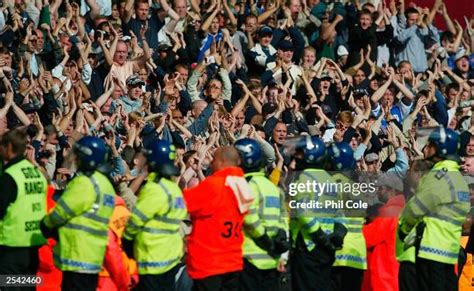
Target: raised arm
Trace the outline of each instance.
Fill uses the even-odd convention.
[[[436,14],[440,8],[443,3],[442,0],[436,0],[433,6],[428,15],[427,23],[429,24],[433,24],[432,23]]]
[[[29,126],[31,123],[30,119],[28,117],[22,109],[14,103],[12,103],[12,107],[13,111],[22,124],[26,126]]]
[[[333,21],[328,25],[325,26],[323,30],[321,26],[321,30],[322,30],[320,38],[325,41],[331,37],[335,32],[335,27],[336,29],[337,24],[343,20],[343,16],[337,14]]]
[[[441,13],[448,29],[448,30],[454,34],[456,34],[456,30],[452,20],[451,19],[448,13],[445,3],[442,3],[440,7],[441,9]]]
[[[100,46],[104,54],[104,57],[106,62],[109,67],[112,66],[113,62],[113,55],[109,49],[107,48],[103,39],[103,34],[101,34],[98,40]],[[114,38],[113,43],[115,43],[115,48],[118,41],[118,38]]]
[[[201,8],[200,10],[199,4],[200,6],[200,1],[198,0],[191,0],[191,7],[194,12],[198,14],[200,14]],[[190,14],[190,12],[187,13]]]
[[[175,120],[173,118],[171,121],[174,126],[186,136],[187,139],[192,138],[193,135],[192,134],[187,128]]]
[[[238,22],[229,6],[227,2],[227,0],[222,0],[225,12],[228,17],[231,24],[236,26]]]
[[[456,19],[455,22],[456,35],[453,46],[454,51],[457,51],[461,44],[463,35],[463,29],[459,22]]]
[[[470,92],[471,88],[467,82],[462,78],[456,74],[453,73],[451,69],[448,68],[450,67],[446,67],[445,70],[449,77],[461,86],[462,86],[465,91]]]
[[[403,95],[411,100],[414,100],[415,97],[413,93],[403,84],[397,80],[395,79],[393,79],[393,82],[397,88],[401,91]]]
[[[393,74],[391,74],[388,80],[374,92],[371,98],[371,102],[374,104],[376,104],[383,96],[385,92],[391,84],[393,80]]]
[[[123,20],[123,24],[124,22],[125,24],[129,22],[134,12],[134,0],[127,0],[125,6],[124,12],[125,10],[125,12]]]
[[[62,3],[62,0],[55,0],[57,1],[53,1],[50,5],[50,14],[56,17],[57,15],[58,8],[59,8]]]
[[[82,22],[82,20],[80,14],[80,9],[78,4],[76,3],[72,3],[71,5],[73,8],[75,21],[77,25],[78,29],[78,31],[77,35],[81,41],[82,40],[83,40],[85,34],[86,34],[85,30],[84,25]],[[91,9],[91,18],[93,13],[92,12],[93,10]],[[96,3],[97,9],[98,7]],[[95,2],[94,0],[91,1]],[[96,12],[95,12],[95,13],[99,14]],[[90,1],[92,0],[88,0]]]
[[[115,87],[116,85],[114,80],[112,79],[110,82],[110,88],[100,96],[99,97],[96,101],[96,105],[100,108],[105,104],[112,94],[115,89]]]
[[[220,12],[221,8],[221,0],[218,0],[217,7],[209,16],[204,22],[201,27],[201,29],[203,32],[207,32],[213,20],[217,15]]]
[[[276,13],[280,7],[280,1],[277,0],[275,5],[274,5],[263,13],[259,15],[258,14],[257,20],[258,24],[265,23],[265,22],[268,18]]]
[[[167,0],[160,0],[160,4],[164,12],[165,11],[173,20],[177,21],[181,20],[180,19],[179,15],[175,12],[173,8],[169,5]]]
[[[146,21],[146,24],[141,28],[140,32],[140,36],[142,40],[143,50],[143,55],[136,59],[135,59],[134,63],[134,67],[138,66],[141,67],[145,66],[147,61],[151,58],[152,53],[146,39],[145,34],[148,28],[148,21]],[[137,70],[140,68],[136,68]]]
[[[238,101],[232,109],[231,114],[235,117],[237,117],[240,112],[245,110],[245,106],[248,101],[250,97],[250,95],[248,90],[246,87],[245,83],[244,83],[240,80],[236,80],[236,83],[241,87],[244,92],[244,94],[242,98]]]
[[[3,118],[5,118],[8,112],[12,106],[13,104],[13,95],[14,95],[12,91],[10,91],[6,93],[5,97],[5,101],[4,108],[3,106],[0,110],[0,119]]]
[[[365,61],[364,52],[362,48],[360,51],[360,55],[359,62],[353,66],[349,68],[345,71],[345,73],[352,76],[364,65]]]
[[[89,6],[91,10],[90,11],[90,17],[94,20],[95,20],[101,17],[100,12],[100,7],[96,1],[97,0],[86,0],[87,5]],[[84,26],[82,25],[83,24],[79,25],[79,22],[78,25],[79,26]]]

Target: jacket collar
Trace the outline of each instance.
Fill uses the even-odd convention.
[[[444,168],[449,171],[458,171],[460,170],[460,166],[458,162],[451,160],[444,160],[437,163],[433,166],[433,170],[439,170]]]
[[[257,172],[253,172],[245,173],[245,175],[244,175],[246,178],[249,177],[261,176],[265,176],[265,175],[263,171],[259,171]]]
[[[217,177],[223,177],[231,175],[236,176],[244,176],[244,174],[243,170],[239,167],[227,167],[225,168],[220,170],[212,174],[212,176]]]
[[[25,159],[22,155],[18,155],[16,156],[10,160],[7,164],[4,165],[3,170],[4,171],[8,168],[21,161]]]

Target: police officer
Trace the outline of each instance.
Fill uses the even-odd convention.
[[[333,290],[361,290],[363,274],[367,267],[366,243],[362,231],[362,227],[364,223],[365,209],[361,209],[357,210],[347,209],[344,203],[344,225],[348,228],[348,232],[344,240],[343,248],[336,251],[332,274]],[[333,175],[335,182],[341,185],[344,185],[353,183],[354,171],[356,163],[353,150],[348,143],[334,143],[328,148],[329,160],[329,165],[332,170],[336,171]],[[344,192],[343,197],[344,201],[352,201],[353,203],[358,200],[362,200],[363,195],[351,192],[347,193]]]
[[[289,245],[287,236],[288,224],[286,210],[281,192],[265,175],[263,171],[264,165],[262,151],[258,143],[254,139],[245,138],[237,141],[235,145],[241,156],[241,168],[245,171],[245,176],[254,194],[255,198],[250,208],[249,212],[244,219],[244,242],[243,246],[244,268],[242,273],[240,286],[241,290],[273,290],[278,289],[279,280],[279,272],[276,270],[280,260],[280,255],[289,249]]]
[[[303,203],[318,202],[320,206],[313,205],[311,209],[293,208],[290,223],[290,229],[293,245],[290,261],[293,290],[331,290],[331,271],[335,258],[335,251],[342,248],[344,238],[348,230],[339,222],[335,219],[343,214],[335,207],[325,207],[327,201],[337,202],[343,199],[330,187],[325,189],[307,189],[303,192],[299,192],[292,198]],[[301,137],[296,147],[294,158],[296,165],[296,170],[301,172],[293,185],[312,185],[314,181],[320,185],[334,185],[333,178],[323,169],[327,155],[326,147],[323,141],[317,137],[311,136]],[[297,205],[290,200],[290,204]]]
[[[416,274],[416,249],[414,245],[409,247],[402,241],[397,232],[396,239],[396,257],[399,264],[398,280],[399,286],[399,291],[405,291],[418,290],[418,282]],[[425,160],[415,160],[410,166],[409,172],[407,174],[407,179],[405,180],[404,189],[405,200],[407,200],[413,196],[420,179],[423,175],[430,171],[432,167],[432,162]],[[407,236],[408,240],[412,237],[416,236],[416,228],[413,228]]]
[[[428,137],[428,143],[423,150],[424,157],[434,162],[433,169],[422,177],[416,189],[415,196],[408,201],[399,219],[398,234],[401,240],[404,240],[407,247],[414,244],[417,250],[416,263],[416,272],[419,290],[457,290],[457,279],[453,269],[458,257],[462,225],[470,207],[469,189],[460,172],[457,154],[459,143],[459,135],[453,130],[438,126]],[[413,229],[417,230],[415,236],[407,236]]]
[[[107,176],[97,170],[106,162],[108,150],[105,143],[97,137],[87,136],[80,139],[73,147],[73,151],[78,171],[78,175],[71,180],[51,213],[44,218],[41,224],[41,231],[48,237],[55,236],[57,230],[59,239],[54,249],[54,260],[57,267],[63,271],[62,284],[62,290],[95,290],[97,286],[98,276],[102,266],[108,240],[109,221],[115,206],[115,191]]]
[[[2,189],[0,197],[0,274],[36,274],[39,260],[38,255],[38,248],[47,242],[39,228],[39,223],[46,213],[46,198],[47,182],[42,173],[30,162],[24,158],[27,142],[27,136],[25,132],[15,129],[4,134],[0,142],[0,155],[5,164],[4,171],[0,179]]]
[[[175,276],[180,267],[180,263],[183,256],[183,239],[179,232],[181,222],[186,216],[187,212],[181,190],[176,183],[171,180],[171,176],[177,176],[179,172],[174,163],[176,157],[175,146],[164,140],[155,140],[148,145],[144,152],[150,172],[146,183],[140,191],[136,205],[128,222],[123,236],[122,243],[127,254],[135,258],[138,265],[139,282],[136,290],[175,290]]]

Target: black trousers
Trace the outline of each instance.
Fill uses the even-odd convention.
[[[298,235],[296,246],[292,251],[290,260],[291,278],[293,290],[304,291],[314,291],[312,290],[324,291],[331,290],[331,273],[332,265],[335,260],[335,252],[324,249],[317,246],[310,252],[307,249],[301,235]]]
[[[0,274],[5,275],[34,275],[37,273],[39,262],[38,247],[10,247],[0,246]],[[35,290],[35,287],[24,287],[20,288],[16,287],[0,287],[0,290],[19,290],[23,291],[30,290]]]
[[[332,290],[335,291],[359,291],[361,290],[364,271],[363,270],[349,267],[345,267],[339,266],[341,267],[333,267],[331,272]]]
[[[417,257],[416,260],[416,275],[418,279],[418,290],[423,291],[453,291],[458,290],[458,282],[455,273],[454,269],[454,265],[437,262]]]
[[[241,271],[238,272],[234,272],[217,275],[207,277],[203,279],[194,280],[193,285],[193,291],[235,291],[239,290],[239,282]]]
[[[398,278],[399,284],[399,291],[406,291],[419,290],[418,285],[418,279],[416,276],[416,267],[414,263],[410,262],[400,262],[399,269],[399,274]]]
[[[134,291],[151,291],[155,290],[160,291],[175,291],[176,281],[175,277],[181,266],[180,263],[168,271],[162,274],[151,275],[139,275],[139,281],[137,285],[134,289]]]
[[[273,291],[277,291],[279,288],[280,279],[279,277],[279,273],[276,269],[262,270],[259,269],[252,264],[246,260],[244,260],[244,268],[241,274],[240,279],[240,290],[245,291],[266,291],[264,290]]]
[[[68,271],[64,271],[63,274],[61,286],[61,290],[66,291],[93,291],[97,289],[98,279],[98,274],[89,274],[73,272]]]

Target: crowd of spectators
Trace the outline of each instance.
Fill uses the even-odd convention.
[[[0,17],[0,135],[13,128],[25,127],[30,138],[27,153],[28,159],[38,165],[57,189],[61,189],[76,170],[68,159],[73,143],[85,134],[102,137],[111,148],[112,176],[119,192],[129,207],[133,207],[138,189],[147,176],[142,147],[156,138],[172,141],[178,151],[179,183],[183,189],[198,184],[207,174],[215,149],[245,137],[255,138],[262,147],[273,180],[284,185],[287,172],[294,168],[290,152],[292,137],[315,134],[328,143],[346,141],[354,148],[358,169],[370,172],[390,169],[403,177],[413,162],[423,158],[422,149],[428,139],[420,128],[440,125],[454,129],[461,134],[461,151],[464,156],[463,168],[474,172],[474,120],[471,116],[474,105],[473,18],[468,14],[463,24],[451,19],[443,1],[436,0],[433,7],[426,8],[395,1],[362,1],[276,0],[173,0],[171,4],[164,0],[82,0],[7,0],[2,2]],[[447,29],[443,31],[434,26],[433,18],[440,13]]]

